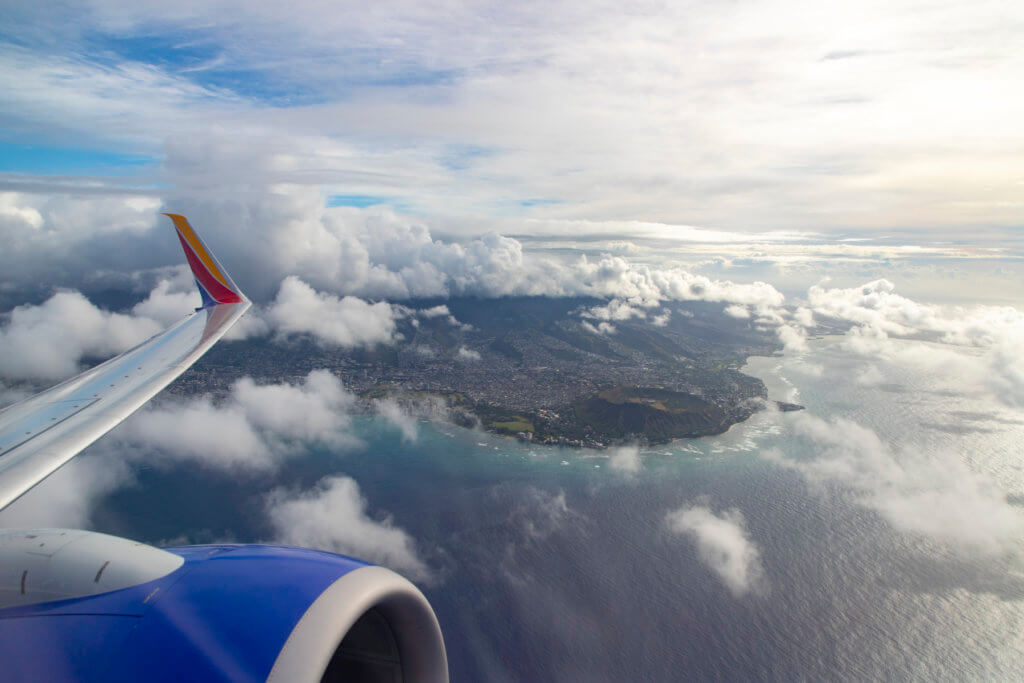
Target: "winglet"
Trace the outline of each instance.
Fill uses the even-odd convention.
[[[189,224],[186,218],[179,214],[165,213],[173,222],[186,257],[200,290],[204,308],[221,303],[241,303],[245,298],[224,269]]]

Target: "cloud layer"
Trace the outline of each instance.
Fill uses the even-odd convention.
[[[958,454],[948,452],[924,453],[907,448],[896,450],[885,443],[871,430],[843,418],[827,420],[802,412],[789,417],[795,434],[812,447],[813,456],[809,458],[774,450],[764,454],[773,461],[798,471],[825,495],[833,485],[852,490],[858,503],[875,511],[898,529],[944,542],[960,552],[991,554],[1017,552],[1024,530],[1024,515],[1019,508],[1009,503],[1005,494],[992,479],[971,469]]]
[[[797,317],[806,316],[805,311],[820,319],[830,318],[854,324],[845,339],[845,350],[878,360],[878,375],[885,375],[886,366],[909,367],[946,376],[950,384],[960,390],[986,391],[1011,408],[1024,406],[1024,356],[1019,352],[1024,346],[1024,313],[1010,306],[945,307],[921,303],[895,293],[895,284],[887,280],[878,280],[853,288],[836,288],[812,287],[808,294],[808,308],[798,310]],[[924,337],[935,343],[917,343],[911,347],[893,342],[892,337]],[[946,345],[977,349],[975,355],[959,353]],[[786,339],[783,325],[778,331],[789,349],[791,344]],[[801,349],[805,345],[797,339]]]
[[[74,141],[99,150],[112,146],[144,155],[173,154],[175,148],[233,152],[235,175],[225,177],[200,165],[165,164],[160,169],[176,183],[201,188],[270,178],[272,183],[331,184],[359,201],[405,203],[421,213],[498,216],[512,212],[570,221],[590,217],[647,223],[683,216],[686,224],[715,225],[721,231],[900,226],[1019,225],[1021,211],[1013,179],[1022,176],[1016,129],[1024,104],[1013,88],[1021,66],[1015,26],[999,1],[922,7],[907,1],[823,7],[794,0],[735,5],[701,1],[691,5],[592,6],[572,1],[539,11],[488,1],[467,3],[455,9],[329,5],[303,0],[285,7],[242,6],[227,0],[169,8],[159,3],[90,2],[68,7],[17,7],[6,18],[19,40],[0,49],[0,89],[11,135],[37,144]],[[250,163],[262,153],[273,153],[274,163],[265,167]],[[187,45],[164,37],[190,35]]]

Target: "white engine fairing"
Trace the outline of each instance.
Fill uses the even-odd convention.
[[[406,579],[386,568],[367,566],[345,574],[320,595],[295,627],[278,656],[267,682],[282,682],[307,680],[340,681],[448,681],[448,675],[445,648],[439,625],[432,609],[422,593]]]

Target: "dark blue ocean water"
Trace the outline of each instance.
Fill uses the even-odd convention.
[[[272,478],[235,477],[190,466],[137,468],[137,484],[104,497],[92,518],[97,529],[147,541],[264,540],[273,535],[265,511],[266,491],[278,486],[309,488],[326,475],[342,473],[355,479],[378,520],[388,515],[415,539],[418,553],[435,577],[423,586],[444,629],[453,681],[730,680],[1024,680],[1024,579],[1018,554],[975,555],[955,551],[935,538],[898,530],[840,482],[811,487],[800,473],[760,456],[771,448],[813,459],[813,448],[791,435],[786,415],[763,414],[719,437],[675,444],[643,453],[643,470],[631,476],[611,470],[601,454],[534,447],[449,426],[421,423],[416,443],[403,442],[399,432],[378,418],[356,418],[353,427],[365,446],[341,454],[315,450],[288,461]],[[764,377],[774,397],[799,399],[820,416],[843,414],[897,442],[977,448],[969,455],[1012,492],[1020,469],[1002,460],[1019,457],[1020,426],[1004,419],[1004,430],[954,435],[925,425],[963,407],[955,395],[938,393],[915,407],[895,388],[849,384],[845,394],[837,389],[836,373],[854,374],[849,359],[821,343],[804,359],[753,359],[749,371]],[[720,511],[738,509],[762,557],[763,590],[735,596],[701,560],[691,539],[669,532],[664,516],[680,506],[696,504]],[[906,388],[927,378],[894,378]]]

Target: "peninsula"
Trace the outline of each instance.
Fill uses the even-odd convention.
[[[749,355],[769,355],[779,348],[772,331],[723,314],[723,305],[705,302],[676,302],[661,308],[657,325],[645,317],[613,321],[598,332],[587,312],[607,302],[595,299],[532,297],[494,299],[465,298],[415,302],[421,312],[446,306],[446,315],[410,315],[398,322],[400,338],[395,344],[348,351],[321,345],[309,338],[260,339],[220,344],[172,388],[173,393],[221,392],[244,373],[265,381],[298,380],[314,368],[328,368],[363,400],[364,409],[371,412],[380,400],[396,401],[412,414],[481,428],[536,443],[600,448],[621,443],[659,444],[673,439],[721,433],[763,407],[768,397],[762,381],[739,372]],[[782,410],[800,407],[781,404]]]

